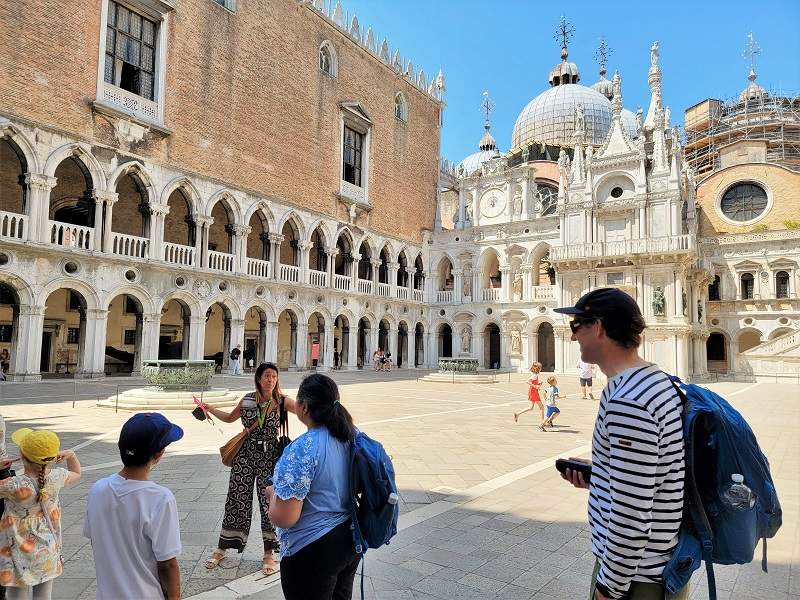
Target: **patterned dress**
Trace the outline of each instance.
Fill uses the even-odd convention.
[[[277,440],[280,420],[280,411],[274,410],[265,417],[263,426],[257,426],[252,430],[235,457],[232,465],[222,527],[218,547],[222,549],[234,548],[240,553],[244,551],[251,525],[253,492],[254,483],[260,507],[262,536],[265,552],[279,549],[274,527],[267,516],[269,507],[264,491],[268,484],[267,480],[273,472],[278,456]],[[250,427],[257,419],[258,406],[255,393],[249,393],[242,399],[241,410],[241,422],[244,427]]]

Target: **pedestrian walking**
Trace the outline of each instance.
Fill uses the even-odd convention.
[[[268,488],[271,520],[276,524],[281,551],[281,584],[285,600],[351,600],[354,576],[361,556],[355,551],[351,526],[350,465],[350,443],[356,432],[351,416],[341,403],[336,383],[325,375],[313,374],[303,379],[297,394],[296,414],[308,430],[289,445],[275,467],[274,485]]]
[[[278,572],[280,566],[274,555],[278,548],[277,536],[268,514],[269,506],[265,491],[279,455],[278,439],[280,422],[283,411],[295,412],[295,401],[281,393],[279,382],[279,369],[274,363],[262,363],[256,370],[254,378],[256,390],[245,395],[236,407],[229,413],[213,407],[205,407],[209,414],[228,424],[240,419],[244,428],[250,432],[233,460],[221,531],[217,547],[206,561],[206,569],[215,569],[225,557],[226,550],[235,549],[238,553],[242,553],[248,540],[253,510],[253,491],[254,485],[260,508],[263,549],[262,572],[268,576]]]
[[[530,412],[538,405],[541,417],[540,421],[544,421],[544,408],[540,396],[541,381],[539,376],[542,366],[540,362],[533,362],[530,368],[531,376],[527,381],[528,387],[528,395],[529,407],[523,410],[518,413],[514,412],[514,421],[518,423],[518,418],[523,414]]]
[[[62,488],[77,481],[81,475],[81,464],[73,451],[60,452],[60,440],[53,431],[23,428],[14,432],[12,439],[19,447],[24,473],[0,481],[0,496],[5,502],[3,515],[0,521],[0,585],[5,586],[8,600],[50,600],[54,579],[62,574],[62,546],[60,492]],[[52,466],[61,462],[66,462],[66,468]]]
[[[590,598],[604,600],[626,597],[633,600],[654,598],[672,600],[688,598],[688,586],[675,594],[666,594],[661,574],[676,547],[683,510],[684,486],[684,447],[681,416],[682,402],[668,376],[655,365],[644,361],[637,353],[645,323],[638,305],[628,294],[616,288],[599,288],[581,297],[574,307],[559,308],[555,311],[571,315],[572,340],[578,342],[582,361],[597,364],[609,380],[601,396],[592,441],[592,461],[584,461],[591,465],[591,478],[588,485],[579,472],[568,469],[563,477],[576,487],[589,489],[589,518],[592,536],[592,550],[597,562],[592,577]]]
[[[589,398],[595,399],[592,392],[593,377],[596,367],[594,364],[585,362],[583,360],[579,359],[577,366],[579,373],[579,381],[582,393],[582,398],[587,400],[587,393]]]
[[[565,396],[561,395],[557,384],[557,380],[555,376],[551,376],[547,378],[547,382],[550,386],[548,390],[545,402],[546,409],[544,418],[538,429],[545,432],[547,427],[552,427],[555,419],[559,416],[561,412],[557,405],[557,400],[565,398]]]
[[[97,481],[92,487],[87,498],[84,536],[91,540],[97,579],[96,599],[101,600],[131,600],[165,598],[171,600],[180,599],[180,573],[177,558],[181,551],[180,531],[176,500],[171,490],[150,480],[150,473],[162,458],[167,447],[183,437],[183,430],[158,413],[137,413],[124,424],[119,436],[118,446],[123,467],[119,472]]]
[[[240,344],[237,344],[236,347],[231,350],[230,355],[230,368],[233,375],[241,375],[242,372],[240,360],[242,353]]]

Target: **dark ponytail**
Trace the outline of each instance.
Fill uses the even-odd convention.
[[[328,376],[314,373],[304,378],[297,393],[297,402],[307,407],[311,420],[316,424],[325,426],[333,437],[342,442],[348,442],[352,440],[355,434],[355,428],[351,415],[341,403],[338,388],[335,382]]]

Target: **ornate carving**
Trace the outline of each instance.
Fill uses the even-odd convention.
[[[203,280],[196,281],[194,286],[195,292],[199,298],[205,299],[209,297],[211,293],[211,286],[207,281]]]

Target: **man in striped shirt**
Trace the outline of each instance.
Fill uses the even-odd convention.
[[[680,398],[667,377],[657,366],[643,360],[637,353],[645,323],[637,304],[628,294],[615,288],[601,288],[584,295],[573,307],[559,308],[555,312],[571,315],[572,340],[579,343],[582,361],[598,365],[609,380],[602,395],[593,435],[590,484],[586,484],[580,473],[568,470],[563,477],[576,487],[589,489],[588,512],[592,536],[592,549],[597,561],[592,583],[592,599],[688,599],[688,587],[674,595],[665,595],[661,574],[677,543],[683,507],[684,485],[684,449],[681,418],[682,406]]]

